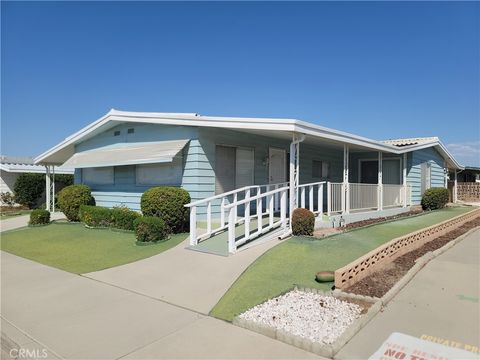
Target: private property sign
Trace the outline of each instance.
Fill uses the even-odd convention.
[[[471,359],[479,359],[478,354],[464,350],[426,341],[421,339],[400,333],[392,333],[389,337],[373,355],[368,360],[455,360],[460,359],[464,360]]]

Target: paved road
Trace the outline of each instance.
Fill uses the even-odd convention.
[[[251,263],[267,250],[278,244],[279,240],[272,240],[239,252],[235,256],[225,257],[185,249],[187,241],[170,250],[149,258],[128,264],[92,273],[83,274],[87,277],[175,304],[206,314],[210,311],[232,284]]]
[[[159,300],[84,277],[72,274],[27,260],[1,251],[1,314],[7,327],[1,327],[13,341],[17,340],[34,347],[35,342],[47,348],[51,357],[83,359],[113,359],[124,357],[135,359],[148,358],[272,358],[297,359],[319,358],[313,354],[210,317]]]
[[[459,348],[472,347],[480,348],[480,229],[474,232],[443,254],[429,262],[400,292],[390,303],[337,354],[336,359],[366,359],[375,351],[392,332],[401,332],[412,336],[424,338],[430,336],[430,340],[443,341],[448,341],[451,347],[453,341]]]

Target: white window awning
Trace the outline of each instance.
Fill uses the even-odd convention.
[[[76,153],[64,163],[64,167],[79,168],[85,168],[130,165],[141,164],[160,163],[171,162],[184,147],[188,143],[189,139],[183,140],[164,141],[156,142],[132,143],[121,143],[86,151]]]

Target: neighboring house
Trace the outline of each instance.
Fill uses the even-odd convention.
[[[290,208],[300,206],[309,207],[317,212],[327,212],[333,220],[352,221],[359,218],[359,214],[367,212],[369,217],[393,214],[404,211],[412,204],[419,204],[423,192],[430,187],[447,187],[447,172],[463,169],[437,137],[377,141],[298,120],[285,119],[213,117],[187,113],[149,113],[112,110],[104,116],[36,158],[36,163],[51,167],[61,165],[75,168],[75,182],[90,185],[98,206],[124,205],[139,211],[141,194],[151,186],[166,185],[182,187],[190,193],[192,200],[192,224],[198,219],[220,219],[221,225],[225,224],[233,206],[235,219],[247,208],[250,214],[260,207],[283,218]],[[260,198],[235,205],[228,205],[258,194]]]
[[[15,182],[19,175],[23,173],[41,173],[45,174],[46,170],[45,166],[34,164],[34,159],[29,157],[16,157],[1,155],[0,158],[0,192],[4,193],[8,192],[12,194],[14,193],[14,188]],[[55,171],[59,174],[73,174],[75,169],[66,169],[62,167],[58,167]]]
[[[455,197],[459,200],[469,202],[480,202],[480,167],[466,166],[464,169],[456,173],[450,173],[448,187],[450,192],[450,199],[455,199]],[[455,186],[455,175],[457,179],[457,186]]]

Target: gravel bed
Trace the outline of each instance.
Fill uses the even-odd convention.
[[[310,341],[328,344],[332,344],[348,327],[354,320],[358,318],[363,310],[361,306],[329,296],[294,290],[283,295],[256,306],[239,316],[243,319],[260,323],[269,327],[282,330],[294,335],[309,339]]]

